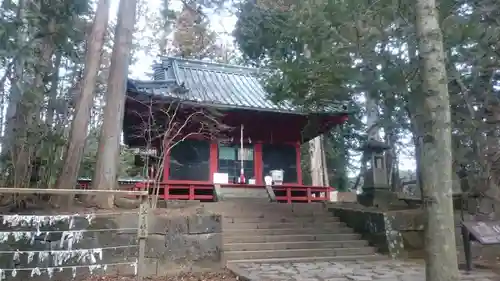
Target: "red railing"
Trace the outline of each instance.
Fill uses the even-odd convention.
[[[214,201],[214,184],[207,182],[183,181],[166,181],[168,182],[157,183],[156,187],[159,188],[160,197],[166,200],[191,200]],[[309,203],[313,202],[326,201],[330,201],[330,193],[336,189],[331,187],[311,186],[307,186],[295,184],[286,184],[282,185],[277,185],[273,186],[277,201],[282,203],[305,202]],[[153,182],[143,181],[145,182],[127,183],[120,183],[120,189],[137,190],[147,189],[153,191],[156,185]],[[265,188],[265,185],[237,184],[223,184],[221,188]],[[88,188],[90,182],[86,181],[79,181],[79,188]]]
[[[161,198],[165,200],[193,200],[214,201],[214,196],[213,192],[214,188],[213,184],[209,183],[199,182],[187,182],[167,181],[169,182],[158,183],[156,187],[155,184],[146,182],[136,183],[134,189],[138,190],[146,188],[153,190],[155,188],[159,188],[159,193]]]
[[[334,191],[335,189],[331,187],[310,186],[296,185],[292,185],[284,184],[286,185],[273,186],[273,189],[276,195],[276,201],[285,203],[302,202],[307,202],[307,203],[323,201],[330,201],[330,192]]]
[[[136,187],[138,183],[137,181],[118,181],[119,189],[122,190],[133,190],[135,191],[140,190],[140,189]],[[78,179],[76,188],[79,189],[90,189],[91,185],[91,180],[89,179]]]

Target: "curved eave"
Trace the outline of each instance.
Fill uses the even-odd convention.
[[[134,89],[128,89],[126,93],[131,93],[137,95],[144,95],[154,99],[162,100],[166,102],[180,102],[187,105],[207,107],[224,110],[243,110],[265,112],[308,116],[312,115],[321,116],[331,116],[346,115],[350,115],[354,113],[354,111],[344,110],[329,111],[319,112],[305,111],[285,109],[275,108],[266,108],[227,104],[212,102],[190,100],[175,96],[170,96],[154,93],[154,88],[147,91],[142,91]]]

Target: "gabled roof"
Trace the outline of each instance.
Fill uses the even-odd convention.
[[[297,110],[290,102],[283,102],[279,104],[272,102],[259,80],[259,73],[263,73],[259,69],[226,64],[213,63],[196,60],[168,57],[162,57],[161,62],[154,65],[154,81],[131,81],[128,88],[139,92],[143,92],[157,96],[171,98],[219,107],[224,107],[233,109],[244,109],[293,113],[304,113]],[[329,111],[329,113],[346,113],[346,107]]]

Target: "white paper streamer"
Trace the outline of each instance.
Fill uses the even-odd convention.
[[[91,275],[95,272],[94,271],[101,268],[101,265],[92,265],[87,268],[89,268],[89,272]]]
[[[13,260],[16,261],[20,261],[20,253],[18,249],[13,255]]]
[[[28,256],[27,260],[29,261],[27,261],[29,265],[33,260],[34,256],[34,252],[30,252],[29,251]]]
[[[135,262],[130,265],[133,267],[134,267],[134,275],[137,275],[138,271],[138,261],[137,258]]]
[[[87,262],[93,264],[103,260],[103,248],[95,248],[91,249],[85,249],[63,250],[34,251],[22,251],[16,250],[13,254],[13,260],[18,262],[21,260],[21,256],[27,255],[28,264],[36,260],[35,257],[37,257],[37,262],[42,263],[52,258],[52,264],[57,267],[65,264],[71,259],[75,259],[79,262]],[[104,249],[114,249],[123,248],[118,246],[119,247],[110,247]]]
[[[76,218],[85,218],[90,225],[95,217],[95,214],[83,214],[61,215],[44,216],[28,215],[15,215],[6,215],[2,216],[3,218],[2,223],[9,226],[14,227],[21,226],[28,227],[32,227],[36,228],[37,232],[40,232],[40,227],[47,226],[52,226],[58,223],[68,223],[71,230],[74,227]]]
[[[47,273],[50,279],[52,278],[54,273],[54,269],[52,268],[47,268]]]
[[[10,232],[0,232],[0,243],[4,243],[8,242],[10,237],[12,237],[16,243],[22,240],[28,240],[32,246],[35,242],[35,238],[40,236],[44,232],[40,233],[27,231],[14,231]],[[64,248],[65,243],[68,249],[72,249],[74,244],[80,242],[84,235],[85,230],[80,230],[76,231],[63,231],[61,237],[60,244],[60,248]],[[45,239],[46,241],[51,231],[45,233]],[[45,241],[40,241],[43,243]]]
[[[67,244],[67,248],[68,250],[72,250],[73,246],[73,244],[80,242],[80,241],[83,237],[83,235],[84,231],[64,231],[62,234],[59,246],[60,248],[64,248],[64,246],[65,242]]]
[[[73,266],[52,267],[44,268],[39,267],[31,268],[7,269],[0,269],[0,281],[6,280],[6,272],[11,270],[11,276],[16,278],[18,271],[29,271],[31,276],[31,277],[40,276],[44,273],[47,273],[49,279],[53,277],[55,271],[61,272],[65,269],[71,269],[73,278],[75,278],[78,268],[88,268],[90,274],[94,274],[97,269],[102,269],[103,271],[107,271],[108,266],[128,265],[134,267],[134,271],[137,276],[137,260],[134,262],[115,263],[107,264],[98,264],[82,266],[83,265]]]
[[[41,272],[40,268],[36,267],[37,268],[33,268],[31,272],[31,277],[38,276],[42,275],[41,274]]]
[[[75,278],[77,269],[87,267],[91,275],[98,269],[107,270],[109,264],[96,264],[103,259],[103,248],[85,249],[73,249],[74,245],[82,240],[85,230],[74,230],[77,218],[81,218],[87,220],[88,224],[91,224],[96,214],[75,214],[71,215],[58,215],[46,216],[24,215],[6,215],[2,216],[2,224],[12,227],[29,227],[35,229],[32,231],[22,231],[0,232],[0,243],[5,243],[12,239],[16,242],[23,240],[27,240],[34,245],[35,240],[45,235],[45,239],[41,243],[45,243],[51,233],[61,233],[61,238],[55,246],[66,250],[28,251],[21,251],[17,250],[13,252],[13,260],[19,262],[22,255],[27,255],[27,262],[38,264],[51,260],[52,267],[43,268],[37,267],[32,268],[4,269],[0,269],[0,281],[6,280],[6,272],[10,271],[10,276],[17,277],[19,270],[24,270],[31,271],[31,277],[40,276],[42,272],[46,272],[49,278],[54,277],[54,271],[62,272],[65,268],[71,269],[73,278]],[[44,227],[53,226],[60,223],[68,223],[68,231],[46,231],[40,230]],[[90,263],[89,265],[62,266],[72,259],[76,259],[77,262]],[[118,263],[121,264],[128,264],[133,267],[136,275],[137,273],[137,260],[132,263]]]

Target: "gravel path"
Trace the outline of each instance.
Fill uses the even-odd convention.
[[[384,260],[386,261],[364,262],[322,262],[300,263],[266,264],[254,263],[233,265],[231,268],[241,275],[246,277],[252,281],[277,281],[282,280],[299,281],[373,281],[377,280],[386,281],[425,281],[425,270],[422,264],[411,262]],[[489,271],[481,270],[475,270],[469,274],[465,272],[461,272],[461,281],[496,281],[500,280],[500,276]]]

